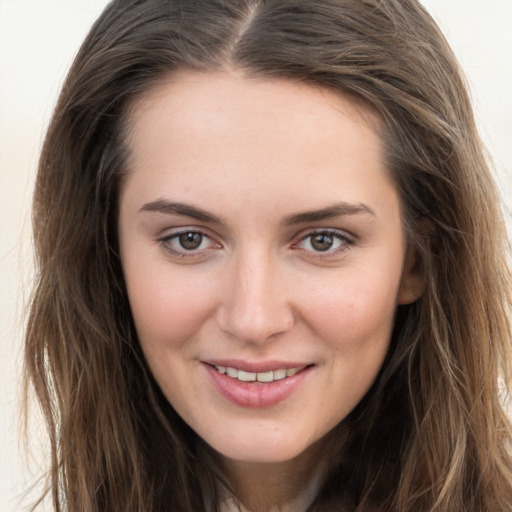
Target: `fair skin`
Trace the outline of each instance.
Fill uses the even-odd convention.
[[[132,109],[128,144],[132,152],[129,171],[120,198],[119,231],[121,255],[132,311],[144,355],[164,394],[183,419],[219,454],[234,488],[251,510],[304,510],[312,492],[303,492],[316,476],[325,436],[355,407],[373,383],[387,351],[397,305],[416,301],[421,287],[406,246],[398,195],[382,159],[377,116],[358,101],[329,91],[285,81],[249,79],[234,73],[183,73],[149,91]]]

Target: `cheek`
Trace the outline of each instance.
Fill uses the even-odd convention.
[[[158,347],[179,348],[186,342],[190,340],[193,334],[209,315],[214,307],[212,299],[212,289],[214,285],[211,279],[202,279],[200,274],[194,273],[172,272],[168,265],[153,265],[149,268],[131,268],[129,260],[125,265],[125,275],[132,312],[141,344],[145,350]]]
[[[394,320],[400,276],[398,272],[393,273],[377,272],[362,268],[359,272],[355,269],[345,272],[321,286],[309,289],[304,300],[308,305],[303,311],[308,323],[327,344],[332,352],[341,353],[357,353],[375,349],[380,353],[387,348]]]
[[[328,420],[328,425],[333,426],[345,418],[369,390],[380,370],[387,353],[394,321],[396,308],[396,298],[399,276],[389,280],[380,280],[377,287],[374,274],[366,279],[350,279],[346,275],[342,285],[336,286],[326,292],[324,287],[313,291],[309,295],[309,306],[304,309],[307,323],[313,330],[315,339],[321,342],[323,350],[322,362],[326,370],[321,375],[323,389],[318,406]]]
[[[358,339],[358,333],[362,336],[366,333],[376,330],[388,329],[392,325],[397,304],[397,295],[399,278],[393,279],[380,279],[376,276],[367,275],[363,278],[357,279],[348,278],[332,281],[328,289],[324,287],[308,293],[309,311],[309,317],[319,330],[328,332],[332,335],[338,334],[344,337]]]

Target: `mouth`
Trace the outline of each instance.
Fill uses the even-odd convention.
[[[237,406],[254,409],[272,407],[289,399],[298,392],[304,381],[310,379],[316,364],[287,363],[280,361],[258,363],[235,360],[224,360],[222,361],[209,361],[203,363],[214,389],[225,399]]]
[[[311,365],[303,365],[291,368],[279,368],[279,369],[262,372],[254,372],[246,371],[229,366],[215,365],[210,365],[219,373],[242,382],[247,382],[270,383],[278,381],[295,376],[297,374]]]

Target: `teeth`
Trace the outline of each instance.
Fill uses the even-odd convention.
[[[238,378],[238,370],[234,368],[228,367],[227,366],[226,371],[227,375],[230,377],[234,378]]]
[[[252,373],[243,371],[242,370],[238,370],[238,374],[237,379],[246,382],[252,382],[256,381],[256,373]]]
[[[281,369],[273,372],[273,379],[276,380],[280,380],[284,379],[287,375],[287,371],[285,369]]]
[[[257,380],[260,382],[272,382],[274,379],[274,372],[272,371],[268,371],[270,372],[258,373],[257,376]]]
[[[256,381],[264,383],[269,383],[275,381],[281,380],[287,377],[292,377],[306,367],[302,367],[287,369],[280,369],[272,371],[256,373],[251,372],[247,372],[230,367],[219,366],[215,366],[216,370],[223,374],[227,374],[229,377],[237,379],[244,382],[254,382]]]

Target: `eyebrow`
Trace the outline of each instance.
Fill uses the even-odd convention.
[[[359,214],[369,214],[376,217],[374,210],[362,203],[356,203],[340,202],[322,209],[303,212],[291,215],[283,219],[282,224],[287,226],[310,222],[315,222],[332,218],[343,216]],[[186,216],[206,223],[221,225],[225,225],[225,222],[218,217],[200,208],[188,204],[177,202],[171,202],[160,199],[144,204],[140,209],[141,212],[155,212],[164,214],[179,215]]]
[[[286,217],[283,221],[283,225],[292,225],[310,222],[314,222],[342,216],[354,215],[364,213],[376,216],[375,211],[368,206],[362,203],[356,203],[340,202],[331,206],[317,210],[308,211],[296,214]]]
[[[140,209],[141,212],[146,211],[167,214],[187,216],[203,222],[220,225],[225,223],[215,216],[202,209],[183,203],[175,202],[171,202],[164,200],[157,200],[144,204]]]

